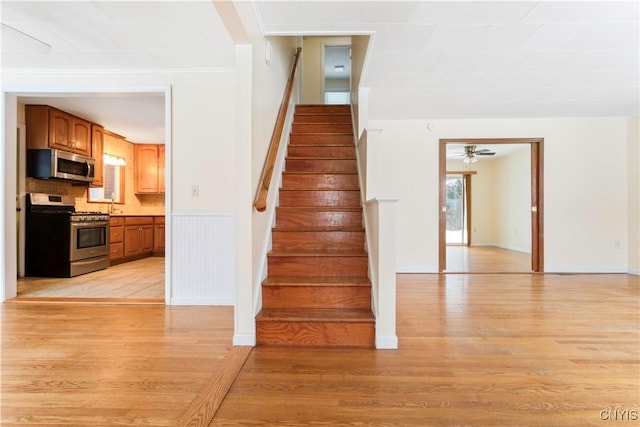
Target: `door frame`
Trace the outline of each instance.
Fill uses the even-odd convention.
[[[25,87],[9,85],[1,90],[0,110],[3,114],[3,131],[0,140],[3,146],[0,150],[0,165],[4,165],[4,172],[0,172],[0,225],[0,236],[5,243],[0,246],[0,271],[4,270],[0,277],[0,303],[17,296],[17,239],[12,236],[17,232],[15,225],[16,205],[15,199],[17,148],[16,143],[19,123],[18,116],[18,98],[22,96],[53,96],[62,97],[80,94],[86,96],[107,96],[115,94],[127,96],[133,93],[157,94],[164,96],[165,147],[165,252],[171,255],[172,239],[172,214],[168,207],[172,206],[172,170],[171,166],[172,148],[172,85],[119,87],[91,86],[73,89],[51,85]],[[172,258],[168,255],[165,259],[165,281],[164,285],[165,305],[170,305],[173,293],[172,282]]]
[[[476,145],[495,144],[529,144],[531,156],[531,186],[530,190],[531,194],[531,271],[536,272],[544,272],[544,266],[544,202],[543,168],[544,162],[544,138],[440,138],[439,143],[439,266],[438,270],[442,274],[446,269],[446,149],[447,144],[472,144]]]

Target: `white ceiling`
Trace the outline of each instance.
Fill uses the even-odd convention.
[[[372,119],[406,119],[627,116],[639,114],[639,13],[639,1],[469,1],[261,1],[253,1],[256,14],[267,35],[339,35],[372,34],[372,42],[361,84],[371,88],[369,114]],[[233,66],[233,44],[211,1],[43,1],[1,1],[0,18],[2,23],[51,45],[50,53],[40,53],[27,38],[2,25],[2,70],[160,70],[211,69]],[[104,103],[104,107],[86,113],[106,116],[111,111],[110,124],[101,119],[96,121],[134,140],[154,140],[156,135],[144,135],[144,128],[155,129],[165,118],[152,108],[146,118],[139,103],[161,105],[164,101],[156,95],[123,96],[122,104],[101,96],[93,104],[84,98],[85,106]],[[121,114],[128,109],[136,114]]]

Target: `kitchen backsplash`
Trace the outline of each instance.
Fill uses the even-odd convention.
[[[34,192],[61,195],[69,195],[74,197],[76,210],[81,211],[90,211],[109,212],[110,207],[110,203],[87,203],[87,185],[74,185],[70,182],[55,180],[47,180],[27,178],[25,184],[27,193]],[[152,195],[137,195],[129,193],[125,193],[125,204],[115,204],[118,214],[133,215],[165,215],[165,210],[164,202],[165,197],[164,194]]]

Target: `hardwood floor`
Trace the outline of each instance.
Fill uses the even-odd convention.
[[[531,266],[531,254],[509,250],[491,246],[473,246],[469,247],[460,245],[451,245],[446,247],[446,258],[447,265],[446,272],[479,273],[529,273],[532,271]]]
[[[17,281],[18,300],[65,299],[119,299],[136,300],[140,302],[156,302],[163,303],[165,294],[165,257],[149,257],[144,259],[112,266],[106,269],[70,278],[22,278]]]
[[[1,405],[0,426],[62,425],[67,426],[174,426],[178,420],[186,420],[201,413],[200,397],[212,395],[206,391],[237,365],[233,359],[235,353],[231,345],[233,330],[233,307],[184,306],[176,307],[132,305],[27,304],[8,302],[1,306],[2,332]]]
[[[624,275],[483,275],[399,275],[397,328],[400,349],[394,351],[255,348],[210,426],[296,426],[300,425],[345,426],[515,425],[526,426],[573,426],[602,425],[611,410],[639,411],[639,368],[638,317],[639,277]]]
[[[248,354],[232,354],[233,314],[232,307],[53,304],[22,304],[9,302],[0,306],[2,329],[1,426],[65,425],[69,426],[206,425],[215,413],[211,426],[357,426],[504,425],[567,426],[604,425],[616,414],[620,425],[636,425],[629,421],[621,424],[620,417],[640,416],[640,365],[639,320],[640,277],[628,275],[501,274],[398,275],[397,316],[398,350],[256,347]],[[206,406],[227,392],[213,389],[224,381],[231,384],[235,373],[224,374],[225,366],[232,358],[237,369],[245,363],[219,408]],[[188,418],[200,408],[207,409],[205,415]]]

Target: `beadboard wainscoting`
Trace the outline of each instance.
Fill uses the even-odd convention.
[[[235,246],[236,221],[234,213],[203,211],[173,211],[172,216],[172,288],[171,305],[233,305],[235,300],[235,267],[236,263]]]

